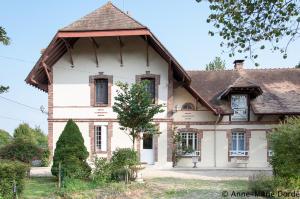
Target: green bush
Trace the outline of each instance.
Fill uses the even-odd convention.
[[[23,190],[25,181],[26,174],[30,167],[26,164],[16,161],[4,160],[0,160],[0,198],[2,197],[7,199],[12,198],[13,198],[13,192],[14,182],[16,185],[16,190],[19,195]]]
[[[293,117],[295,118],[290,118],[273,130],[269,137],[270,144],[273,151],[273,155],[271,159],[271,164],[273,168],[273,172],[275,176],[286,178],[296,178],[300,176],[300,122],[300,118]]]
[[[105,158],[96,158],[94,162],[95,168],[94,167],[92,178],[94,182],[99,183],[105,183],[110,181],[111,180],[112,170],[112,164]]]
[[[11,135],[7,132],[1,129],[0,130],[0,148],[10,143],[12,139]]]
[[[273,177],[264,175],[265,174],[257,174],[259,175],[254,175],[249,178],[249,187],[248,187],[250,192],[253,193],[269,193],[274,192],[275,188],[276,185],[274,180]]]
[[[138,164],[139,161],[138,160],[137,152],[132,149],[128,148],[120,148],[113,152],[112,159],[111,157],[112,174],[112,178],[115,180],[121,180],[125,179],[125,177],[126,173],[130,172],[129,166],[130,168],[130,166]]]
[[[37,159],[41,159],[43,151],[43,150],[34,144],[25,140],[19,139],[15,139],[13,142],[5,146],[0,149],[0,158],[2,159],[17,160],[25,163],[29,163],[30,164],[32,160]]]
[[[41,165],[42,167],[46,167],[49,166],[50,160],[49,161],[50,153],[50,152],[48,148],[44,150],[43,151],[41,159]]]
[[[81,132],[76,124],[73,120],[69,120],[66,125],[56,144],[51,171],[54,176],[58,176],[59,172],[59,164],[61,161],[61,169],[63,176],[73,178],[88,178],[90,174],[91,170],[90,166],[87,164],[86,160],[89,154],[84,144],[84,141]]]

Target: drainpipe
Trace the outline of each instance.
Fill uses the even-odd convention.
[[[221,116],[219,113],[218,116],[214,126],[214,167],[216,167],[216,126],[219,121],[220,121]]]

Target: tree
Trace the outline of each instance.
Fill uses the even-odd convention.
[[[90,166],[87,164],[86,159],[88,158],[89,154],[84,144],[84,140],[80,131],[76,124],[73,120],[69,120],[66,125],[56,144],[53,160],[53,164],[51,169],[52,175],[57,176],[59,175],[59,163],[61,163],[61,169],[63,176],[78,178],[85,178],[89,177],[91,170]]]
[[[4,45],[9,45],[10,41],[10,38],[8,37],[6,32],[4,28],[0,26],[0,43],[2,43]],[[7,87],[0,85],[0,94],[8,91],[9,87]]]
[[[270,142],[273,153],[272,160],[271,158],[271,163],[275,176],[287,178],[293,177],[297,177],[296,178],[300,176],[300,155],[299,157],[300,151],[300,118],[293,117],[295,118],[290,118],[281,124],[275,129],[273,131],[268,138]]]
[[[14,131],[14,134],[13,135],[14,139],[18,139],[23,140],[27,142],[33,143],[33,144],[37,145],[37,142],[34,136],[33,131],[29,125],[25,123],[22,123],[24,124],[20,124]]]
[[[295,68],[299,68],[300,70],[300,61],[295,67]]]
[[[259,56],[254,53],[254,49],[265,49],[264,42],[269,42],[271,45],[271,50],[275,51],[279,50],[283,54],[283,58],[287,58],[287,50],[290,43],[300,36],[300,15],[299,17],[300,10],[300,1],[298,0],[281,1],[271,0],[261,0],[251,1],[247,0],[225,1],[220,1],[208,0],[211,12],[207,20],[208,23],[212,23],[217,30],[209,31],[209,35],[213,36],[217,34],[225,40],[219,44],[230,49],[229,54],[231,58],[236,52],[241,53],[248,52],[251,60],[255,59]],[[286,43],[281,42],[283,38],[287,39]],[[196,0],[197,2],[201,2],[203,0]]]
[[[39,126],[36,126],[33,130],[32,128],[32,133],[34,138],[37,145],[38,146],[41,148],[46,149],[48,148],[48,139],[47,137],[43,132]]]
[[[0,129],[0,148],[10,143],[12,139],[12,138],[10,134],[4,130]]]
[[[225,68],[225,62],[223,59],[222,61],[220,57],[215,57],[215,59],[213,61],[206,65],[206,71],[217,70],[224,70]]]
[[[4,28],[0,26],[0,43],[2,43],[4,45],[9,45],[10,41],[10,38],[8,37],[6,32]]]
[[[136,139],[141,137],[140,135],[142,132],[152,134],[158,133],[157,127],[152,122],[154,116],[158,113],[163,112],[162,105],[153,104],[149,94],[146,89],[146,87],[149,81],[143,81],[140,83],[132,84],[131,89],[127,83],[122,83],[120,82],[116,85],[119,86],[120,90],[117,90],[117,95],[115,98],[115,102],[113,106],[113,111],[117,113],[117,117],[121,126],[120,129],[130,133],[129,134],[132,139],[134,149]]]

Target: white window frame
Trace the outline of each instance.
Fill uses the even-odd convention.
[[[233,132],[231,138],[231,145],[230,156],[248,156],[248,151],[246,149],[246,134],[243,132]],[[240,139],[238,139],[242,136],[243,136],[244,142],[244,150],[239,150],[241,143],[240,144]],[[234,151],[233,146],[234,146],[233,143],[234,137],[236,137],[236,148]]]
[[[183,153],[183,150],[179,153],[183,156],[200,156],[201,152],[197,150],[198,148],[199,141],[197,135],[197,133],[193,132],[181,132],[180,135],[181,136],[181,140],[180,145],[182,149],[182,140],[185,140],[186,144],[187,147],[189,144],[189,138],[192,138],[192,149],[195,151],[192,153]]]
[[[105,125],[95,125],[94,128],[94,138],[95,150],[98,151],[107,151],[107,126]],[[100,136],[99,134],[100,132]],[[99,140],[100,138],[100,142]]]
[[[249,112],[248,99],[248,95],[242,94],[234,94],[232,95],[231,96],[231,107],[233,111],[233,114],[231,116],[231,121],[248,121],[249,117]],[[238,99],[236,100],[233,99],[236,98],[242,98],[242,97],[246,98],[244,99],[245,103],[243,104],[240,103],[234,104],[234,101],[238,101]],[[239,101],[241,102],[242,100],[240,99]],[[242,113],[245,112],[245,114]]]

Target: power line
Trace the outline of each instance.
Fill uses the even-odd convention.
[[[36,123],[36,121],[31,121],[19,119],[17,118],[9,117],[1,115],[0,114],[0,118],[11,120],[22,122],[28,122],[26,123],[32,122]]]
[[[27,60],[19,58],[13,57],[4,56],[0,55],[0,58],[11,60],[22,62],[27,63],[36,63],[33,61]]]
[[[29,109],[35,110],[36,111],[44,113],[41,111],[41,109],[27,105],[22,103],[8,98],[1,96],[0,97],[1,98],[12,103],[19,104],[17,105],[23,106]]]

